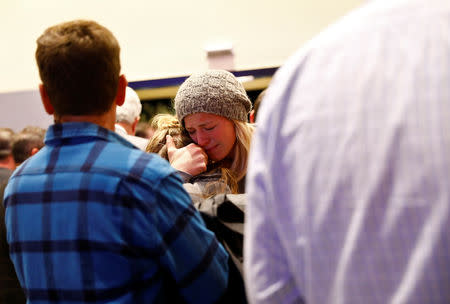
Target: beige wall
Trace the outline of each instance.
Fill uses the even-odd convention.
[[[204,47],[211,43],[230,41],[234,47],[236,70],[251,69],[281,65],[298,47],[336,19],[363,2],[362,0],[181,0],[109,0],[0,0],[0,36],[2,40],[0,50],[0,93],[32,89],[36,89],[39,79],[34,60],[35,40],[49,25],[76,18],[93,19],[111,29],[118,39],[122,47],[122,61],[123,71],[131,81],[165,77],[182,76],[207,67]]]

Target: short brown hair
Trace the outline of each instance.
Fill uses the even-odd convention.
[[[12,154],[12,144],[14,133],[12,129],[8,128],[0,128],[0,160],[4,160]]]
[[[24,162],[28,158],[32,155],[32,149],[34,148],[41,149],[44,145],[45,130],[40,131],[44,129],[36,129],[36,131],[32,130],[28,128],[29,131],[23,131],[14,135],[12,147],[12,152],[14,160],[16,164],[20,164]]]
[[[93,21],[77,20],[59,24],[48,28],[37,40],[36,58],[41,79],[56,114],[63,115],[82,115],[103,114],[109,110],[116,96],[120,72],[120,47],[114,35],[106,28]]]

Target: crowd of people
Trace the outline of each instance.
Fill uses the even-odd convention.
[[[0,128],[0,196],[3,200],[4,191],[7,185],[9,178],[15,169],[19,166],[27,159],[38,152],[44,145],[44,138],[46,130],[40,127],[28,126],[16,134],[12,129],[6,128]],[[20,286],[12,263],[9,257],[9,250],[6,239],[5,214],[4,204],[0,204],[0,297],[0,303],[25,303],[25,295]]]
[[[264,90],[253,104],[241,82],[228,70],[208,70],[190,75],[180,87],[174,99],[174,114],[156,115],[149,129],[140,122],[142,103],[121,72],[120,45],[112,32],[95,21],[75,20],[51,26],[37,39],[36,59],[42,83],[38,86],[45,111],[55,119],[47,130],[30,126],[17,133],[5,127],[0,129],[0,252],[0,303],[397,303],[450,303],[450,294],[450,132],[450,68],[450,4],[444,1],[409,0],[392,3],[373,1],[352,12],[304,46],[278,70],[268,89]]]

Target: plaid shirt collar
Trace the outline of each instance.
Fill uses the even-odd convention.
[[[111,131],[96,124],[91,123],[87,122],[68,122],[60,124],[60,123],[51,125],[48,129],[46,134],[45,141],[45,145],[56,145],[61,143],[61,141],[66,140],[85,137],[93,137],[110,142],[118,143],[126,146],[132,148],[139,149],[136,147],[121,136]]]

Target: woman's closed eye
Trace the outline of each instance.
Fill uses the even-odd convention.
[[[213,126],[203,127],[203,130],[207,131],[211,131],[211,130],[215,129],[216,125]],[[187,131],[190,136],[193,136],[196,132],[196,130],[190,130],[192,129],[188,130]]]

